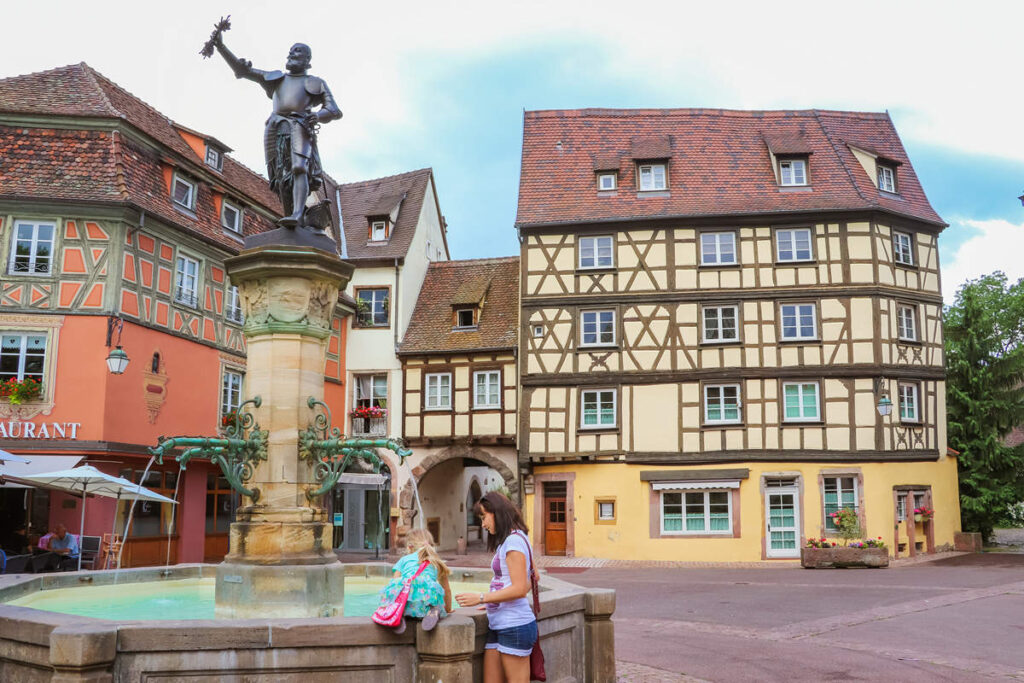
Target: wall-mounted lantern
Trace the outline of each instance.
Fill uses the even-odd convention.
[[[887,417],[891,414],[893,404],[887,393],[883,388],[884,378],[876,378],[873,392],[877,395],[881,394],[876,407],[880,416]]]
[[[111,349],[106,359],[107,366],[110,373],[119,375],[124,373],[130,361],[128,356],[120,344],[123,325],[123,320],[118,316],[112,316],[108,318],[108,324],[106,341],[106,345],[109,349],[112,344],[114,331],[117,330],[117,341],[115,348]]]

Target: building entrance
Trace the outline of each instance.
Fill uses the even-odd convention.
[[[391,477],[385,466],[380,474],[347,472],[342,475],[332,494],[330,511],[333,524],[333,548],[346,552],[363,552],[386,553],[390,546],[390,501]]]

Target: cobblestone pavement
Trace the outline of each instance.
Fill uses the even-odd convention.
[[[700,679],[695,678],[686,675],[631,662],[623,661],[616,661],[616,679],[618,683],[705,683]]]

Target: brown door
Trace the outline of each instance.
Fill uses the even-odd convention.
[[[567,505],[566,492],[566,484],[562,482],[544,483],[544,542],[545,554],[562,556],[566,554]]]

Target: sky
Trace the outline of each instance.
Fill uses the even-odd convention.
[[[320,145],[325,169],[342,183],[432,166],[453,259],[518,254],[515,226],[523,110],[592,107],[696,107],[758,109],[815,108],[889,112],[932,204],[949,225],[940,239],[944,295],[949,302],[962,282],[1000,268],[1013,280],[1024,277],[1024,209],[1017,197],[1024,192],[1024,138],[1019,121],[1024,104],[1019,78],[1024,2],[785,2],[643,2],[462,2],[290,3],[181,0],[150,7],[148,2],[53,2],[4,7],[4,37],[0,42],[0,78],[84,61],[182,125],[207,133],[234,148],[235,158],[263,173],[262,129],[270,104],[256,84],[236,80],[219,57],[204,61],[198,52],[219,17],[231,14],[233,28],[224,35],[229,49],[264,69],[281,69],[290,44],[303,41],[313,47],[313,72],[327,81],[345,116],[321,128]]]

